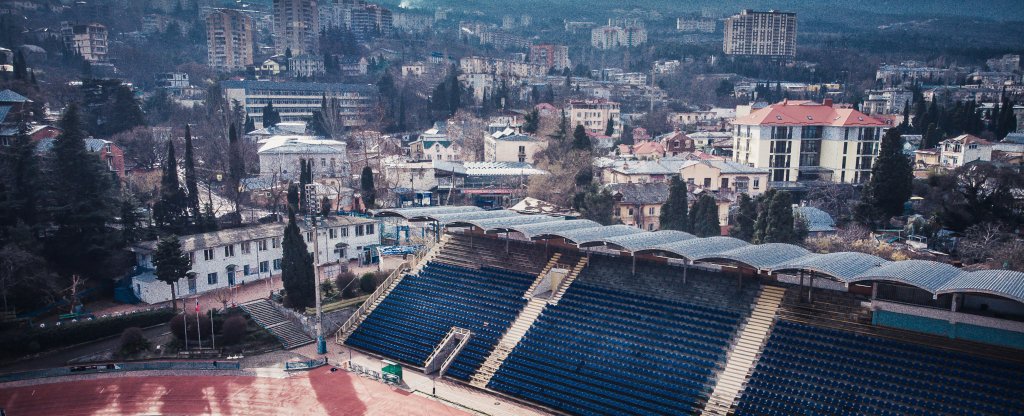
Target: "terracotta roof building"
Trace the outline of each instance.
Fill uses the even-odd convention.
[[[785,101],[759,109],[734,120],[733,139],[733,161],[755,167],[769,169],[771,182],[828,181],[840,183],[861,183],[868,179],[871,167],[879,149],[879,144],[883,131],[888,128],[887,123],[853,109],[836,107],[829,98],[823,103],[808,101]]]

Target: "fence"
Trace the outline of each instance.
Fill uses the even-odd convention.
[[[319,367],[327,364],[327,358],[323,356],[323,358],[304,361],[294,362],[285,362],[285,371],[307,370]]]
[[[240,370],[240,364],[236,361],[150,361],[144,362],[107,363],[72,366],[38,370],[34,370],[4,374],[0,374],[0,382],[6,382],[40,378],[57,377],[80,374],[108,373],[138,371],[200,370]]]

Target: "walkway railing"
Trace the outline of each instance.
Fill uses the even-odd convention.
[[[409,270],[409,264],[405,261],[392,271],[392,272],[362,304],[339,328],[336,334],[336,342],[341,343],[341,336],[349,330],[361,320],[361,318],[395,281],[400,276],[404,273]]]
[[[149,361],[147,362],[133,362],[90,364],[19,372],[0,375],[0,382],[7,382],[39,378],[58,377],[79,374],[108,373],[138,371],[167,370],[240,370],[240,363],[236,361]]]

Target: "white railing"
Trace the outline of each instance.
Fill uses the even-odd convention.
[[[336,343],[342,343],[341,337],[361,320],[364,314],[366,314],[375,302],[388,290],[398,277],[409,270],[409,264],[406,261],[397,267],[384,281],[362,304],[349,318],[347,321],[340,326],[336,336]]]
[[[454,328],[455,332],[455,336],[459,339],[459,342],[451,353],[442,364],[439,369],[439,375],[443,376],[446,371],[464,347],[467,345],[472,334],[471,330],[460,328]]]

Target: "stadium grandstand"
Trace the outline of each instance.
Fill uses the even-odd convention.
[[[933,261],[888,261],[868,254],[848,252],[817,254],[787,243],[755,245],[729,237],[699,238],[681,231],[647,231],[622,225],[602,226],[592,221],[458,206],[384,209],[374,213],[394,225],[415,223],[431,231],[435,243],[414,267],[386,282],[340,329],[337,341],[370,354],[401,362],[408,368],[448,379],[557,414],[602,415],[796,415],[1024,415],[1024,273],[1002,270],[968,271]]]

